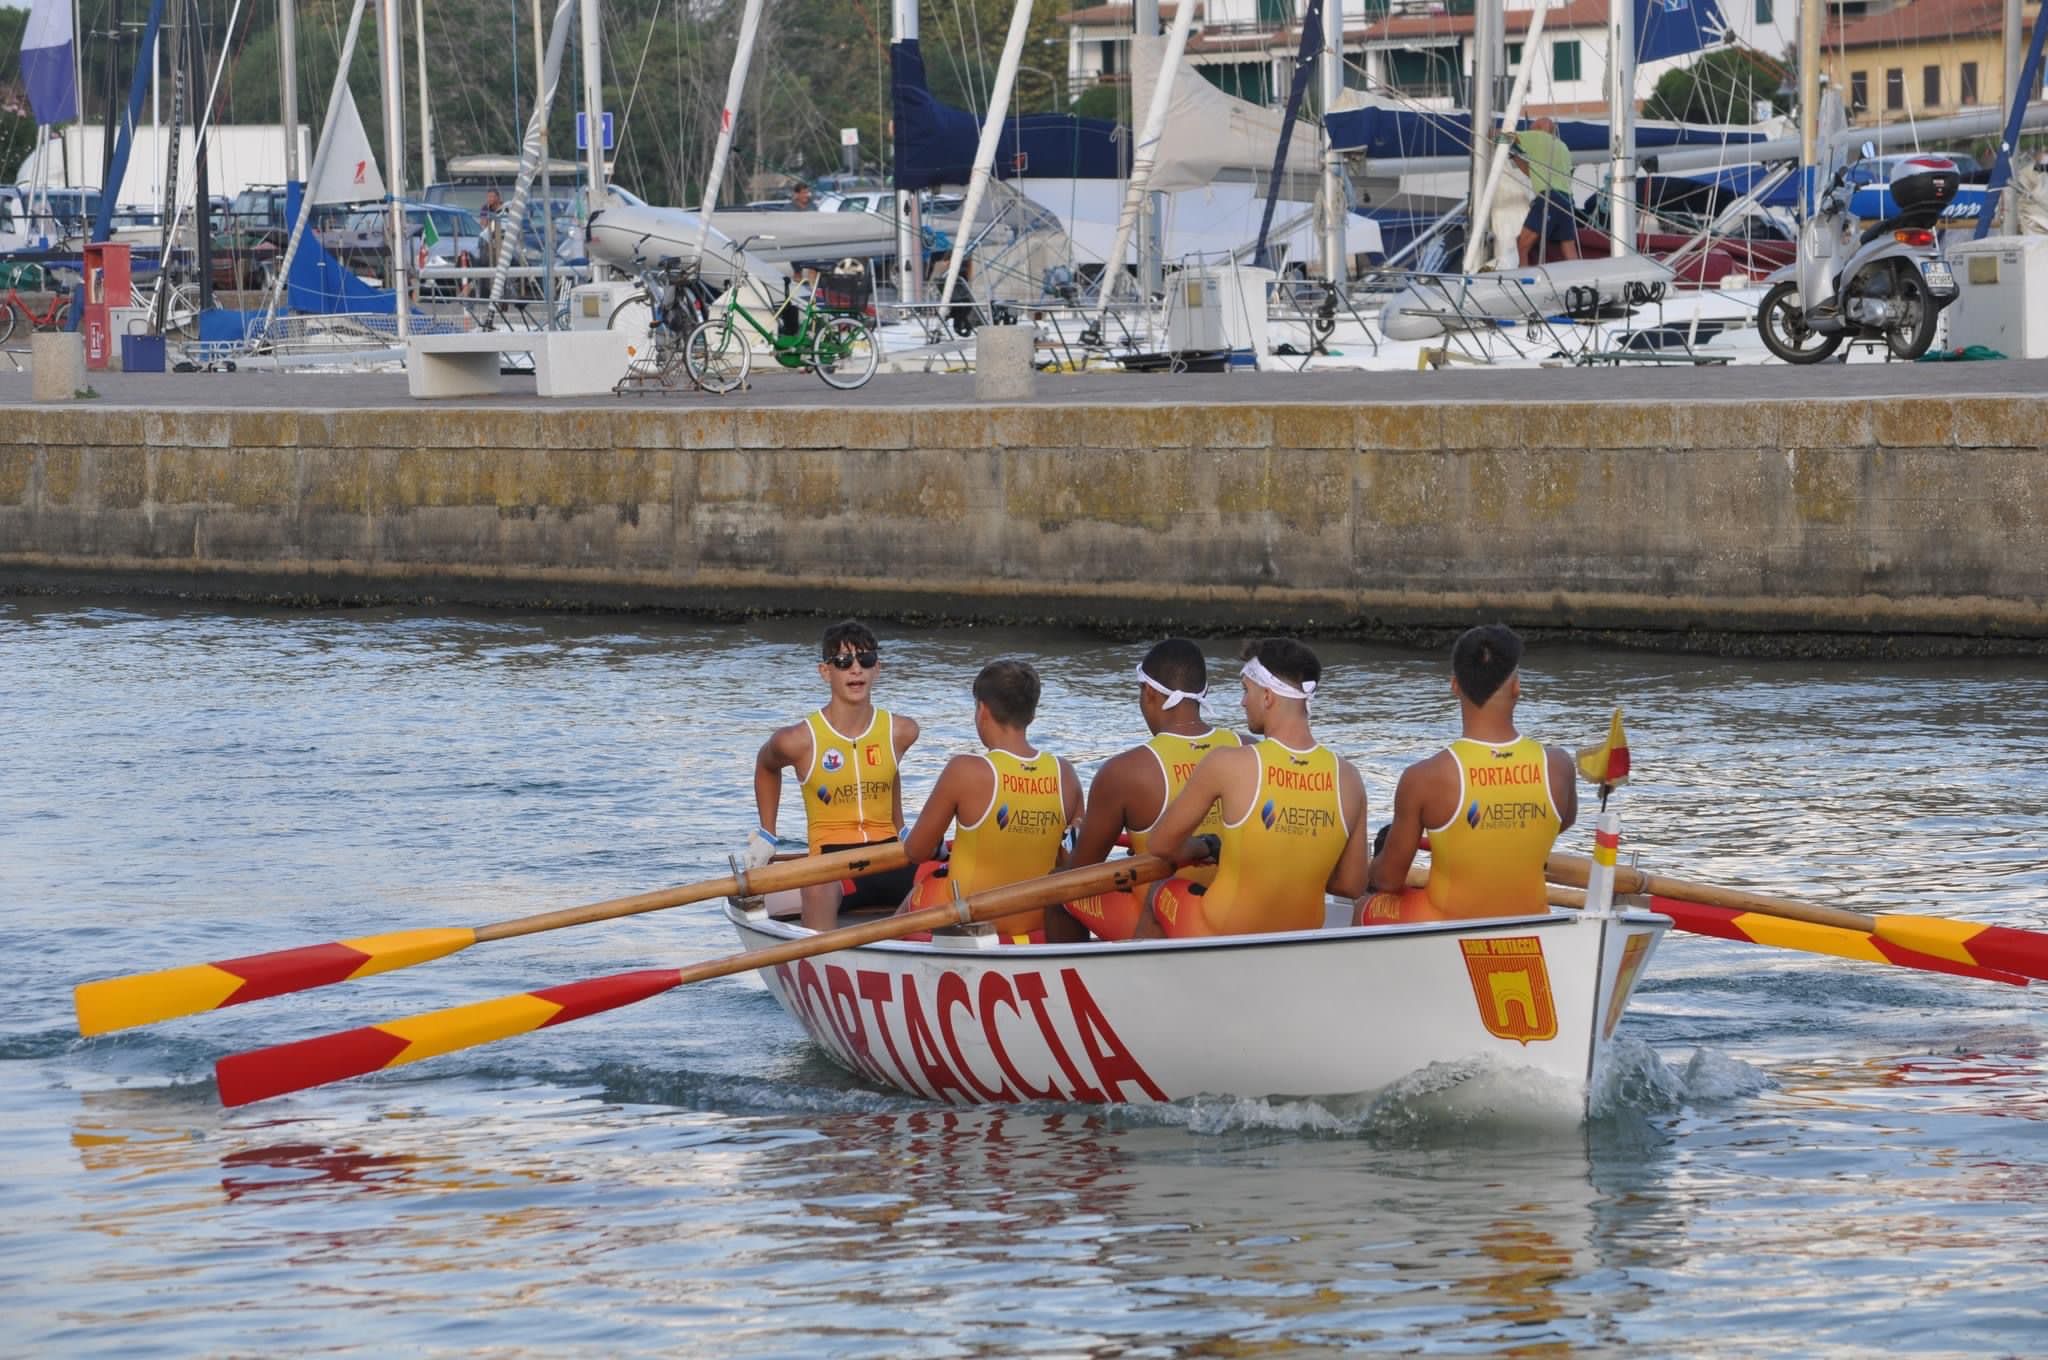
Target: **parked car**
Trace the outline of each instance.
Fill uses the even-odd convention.
[[[407,222],[407,266],[418,263],[421,242],[430,223],[435,238],[426,248],[426,265],[473,267],[484,262],[482,225],[474,214],[451,206],[408,202],[404,206]],[[388,268],[389,210],[380,206],[353,210],[335,236],[333,253],[358,270],[381,274]],[[457,286],[450,281],[441,291],[454,292]]]

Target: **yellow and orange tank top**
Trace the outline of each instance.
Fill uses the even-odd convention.
[[[1545,747],[1530,737],[1521,737],[1499,746],[1460,737],[1446,748],[1458,763],[1461,781],[1457,812],[1442,826],[1428,828],[1431,856],[1427,892],[1432,907],[1450,919],[1548,912],[1544,865],[1562,826],[1551,792]]]
[[[1322,744],[1300,752],[1268,737],[1254,747],[1259,763],[1259,787],[1248,813],[1239,821],[1222,823],[1218,873],[1203,899],[1203,913],[1217,934],[1243,934],[1320,928],[1325,923],[1325,888],[1350,836],[1342,805],[1337,756]]]
[[[802,782],[810,854],[819,854],[824,845],[855,845],[887,840],[898,835],[894,812],[898,775],[891,714],[877,707],[866,731],[851,738],[836,731],[820,709],[807,716],[813,758]]]
[[[1160,815],[1185,786],[1199,761],[1212,750],[1237,747],[1241,744],[1237,734],[1230,730],[1213,728],[1199,737],[1165,732],[1154,735],[1145,745],[1158,764],[1165,782],[1165,796]],[[1130,854],[1137,855],[1147,853],[1152,830],[1160,820],[1156,817],[1151,827],[1129,832]],[[1221,802],[1211,808],[1194,834],[1220,834],[1222,827]],[[1181,872],[1183,877],[1205,884],[1213,881],[1216,865],[1189,866]]]
[[[994,789],[988,808],[976,822],[957,826],[947,876],[963,896],[1053,872],[1067,823],[1060,762],[1044,750],[1027,759],[1006,751],[990,750],[981,753],[994,772]],[[995,919],[997,933],[1012,934],[1034,930],[1044,917],[1041,909]]]

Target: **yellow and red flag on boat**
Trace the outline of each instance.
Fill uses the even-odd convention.
[[[1622,709],[1618,706],[1613,713],[1608,734],[1604,742],[1581,749],[1577,754],[1576,763],[1581,776],[1590,782],[1607,787],[1619,785],[1628,779],[1630,771],[1630,753],[1623,725]]]

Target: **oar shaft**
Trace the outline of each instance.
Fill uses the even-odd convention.
[[[224,1105],[239,1105],[487,1043],[628,1005],[687,983],[749,971],[936,928],[986,920],[1112,890],[1124,890],[1171,873],[1174,864],[1159,855],[1144,855],[1057,873],[930,908],[821,933],[679,969],[650,970],[594,979],[412,1016],[400,1020],[228,1056],[216,1062],[216,1081]]]
[[[1616,867],[1615,891],[1626,894],[1651,894],[1866,933],[1876,932],[1876,918],[1866,914],[1647,873],[1625,865]],[[1584,856],[1553,852],[1545,864],[1547,878],[1583,888],[1589,881],[1593,861]]]
[[[730,896],[760,895],[896,869],[908,862],[901,842],[892,841],[823,855],[773,863],[754,870],[683,886],[531,915],[476,928],[476,941],[487,942],[651,912]]]

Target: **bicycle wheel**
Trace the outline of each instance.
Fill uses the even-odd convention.
[[[872,334],[864,324],[851,318],[839,317],[830,321],[816,338],[815,368],[823,381],[836,389],[851,390],[863,386],[876,373],[879,358],[878,347]]]
[[[729,317],[719,317],[701,323],[691,333],[685,345],[683,356],[685,368],[693,382],[706,390],[721,394],[735,390],[745,381],[751,366],[751,347]]]
[[[18,307],[10,297],[0,304],[0,345],[4,345],[12,336],[18,319]]]
[[[40,325],[36,329],[47,329],[52,331],[61,332],[69,328],[71,305],[69,298],[65,298],[57,303],[51,314],[47,327]]]
[[[164,329],[166,333],[188,341],[197,336],[199,307],[196,292],[191,285],[181,284],[172,287],[166,308]]]
[[[662,337],[653,324],[654,316],[649,295],[643,290],[629,295],[612,311],[607,321],[607,329],[626,332],[629,337],[628,376],[639,379],[659,378],[673,355],[663,355]]]

